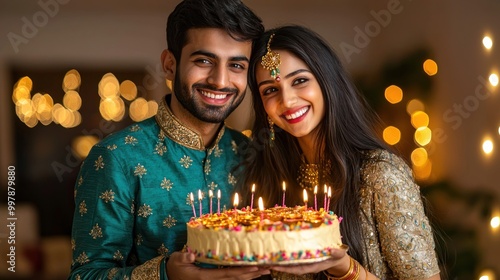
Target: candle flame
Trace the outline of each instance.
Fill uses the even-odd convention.
[[[330,199],[331,195],[331,187],[328,187],[328,196]]]
[[[213,196],[213,192],[210,188],[209,193],[209,197],[212,198]]]
[[[251,190],[253,194],[255,191],[255,184],[252,185],[252,190]]]
[[[221,197],[221,193],[220,188],[217,193],[217,198],[220,199]]]
[[[283,182],[283,190],[285,193],[286,189],[286,185],[284,181]]]
[[[261,211],[265,210],[264,209],[264,207],[262,197],[259,197],[258,202],[260,212]]]
[[[324,188],[324,192],[326,195],[327,191],[327,187],[325,183]]]
[[[235,193],[233,206],[236,207],[238,206],[239,202],[239,198],[238,193]]]
[[[191,204],[194,200],[193,194],[191,191],[190,196],[190,198]]]
[[[318,190],[318,186],[316,185],[314,189],[314,194],[316,195]]]
[[[201,200],[202,200],[202,193],[200,189],[198,192],[198,199]]]
[[[308,201],[308,197],[307,192],[304,188],[303,193],[304,202],[307,202]]]

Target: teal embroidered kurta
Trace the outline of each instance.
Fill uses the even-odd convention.
[[[231,199],[238,174],[233,170],[242,158],[241,148],[246,146],[248,139],[241,133],[224,126],[221,129],[213,146],[206,150],[199,135],[183,125],[177,120],[163,100],[160,104],[158,113],[155,117],[133,125],[109,136],[94,146],[82,165],[75,188],[75,209],[72,233],[73,262],[70,279],[166,279],[165,266],[163,260],[173,252],[182,250],[187,240],[186,222],[193,216],[193,205],[198,216],[200,207],[198,196],[199,190],[203,194],[201,202],[203,214],[209,212],[212,203],[213,211],[217,211],[217,190],[221,191],[220,209],[231,207]],[[208,194],[210,189],[215,194],[211,203]],[[190,193],[193,193],[194,203],[191,206]]]

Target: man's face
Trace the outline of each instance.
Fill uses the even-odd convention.
[[[216,123],[223,122],[226,118],[243,100],[247,84],[247,74],[251,48],[251,41],[240,42],[235,40],[223,30],[214,28],[190,29],[187,34],[187,43],[182,49],[180,61],[177,62],[174,85],[174,94],[183,107],[195,117],[205,122]]]

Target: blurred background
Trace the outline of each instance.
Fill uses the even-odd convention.
[[[499,279],[500,221],[500,93],[498,88],[500,60],[500,0],[454,1],[450,0],[436,1],[388,0],[366,1],[324,0],[244,0],[261,17],[268,28],[283,24],[301,24],[312,28],[325,38],[337,52],[360,89],[385,122],[386,127],[381,133],[385,141],[399,150],[411,166],[429,205],[430,216],[439,235],[438,249],[450,279]],[[110,133],[155,114],[158,100],[169,91],[161,70],[160,55],[165,46],[165,19],[179,1],[143,0],[72,1],[68,0],[11,1],[0,0],[0,144],[1,182],[0,219],[5,225],[0,226],[0,279],[66,279],[71,263],[70,233],[73,210],[73,189],[80,165],[92,145]],[[229,119],[228,124],[240,130],[249,129],[252,122],[251,99],[247,98]],[[15,239],[15,274],[9,271],[11,239]],[[9,171],[15,171],[15,193],[8,189]],[[9,198],[16,211],[11,216],[8,207]],[[7,226],[15,217],[15,232]]]

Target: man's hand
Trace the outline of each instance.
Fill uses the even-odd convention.
[[[194,265],[195,259],[195,255],[191,253],[174,252],[169,259],[166,266],[168,278],[176,280],[213,280],[217,279],[226,280],[234,279],[235,280],[248,280],[257,278],[263,275],[271,274],[268,268],[260,268],[256,266],[240,267],[230,267],[219,269],[202,268]]]

